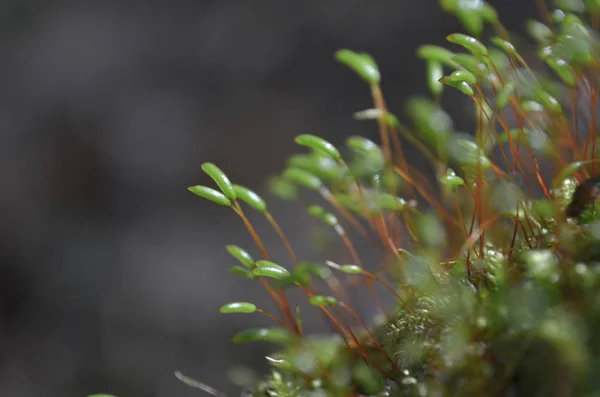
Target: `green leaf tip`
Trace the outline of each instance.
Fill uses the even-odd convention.
[[[431,99],[422,97],[412,97],[406,104],[407,115],[411,118],[416,130],[418,131],[418,136],[421,141],[431,147],[436,147],[442,150],[446,147],[454,131],[453,123],[451,118],[447,112],[446,112],[433,101]]]
[[[490,40],[492,43],[501,49],[508,55],[513,56],[517,56],[518,54],[513,44],[499,37],[492,37]]]
[[[555,72],[568,87],[574,88],[576,84],[576,78],[572,68],[564,59],[553,57],[546,57],[544,60],[549,67]]]
[[[463,34],[458,33],[454,33],[447,36],[447,40],[452,43],[459,45],[463,47],[472,53],[477,57],[482,58],[488,56],[488,51],[486,47],[479,41],[473,37]]]
[[[379,208],[383,210],[387,210],[399,212],[403,211],[406,207],[406,201],[399,197],[387,193],[383,193],[377,196],[377,203]]]
[[[464,53],[460,53],[453,56],[452,59],[456,64],[477,76],[480,76],[484,72],[486,67],[484,63],[478,58],[470,54]]]
[[[546,25],[541,22],[534,20],[528,20],[526,24],[526,28],[529,35],[531,37],[539,43],[542,44],[546,44],[550,43],[554,35],[551,29]]]
[[[546,109],[551,113],[556,114],[562,114],[562,108],[560,104],[556,98],[543,89],[539,88],[533,93],[534,99],[542,105]]]
[[[339,270],[345,273],[350,274],[361,274],[363,273],[363,269],[359,266],[355,265],[348,264],[344,265],[340,265]]]
[[[283,200],[292,200],[297,198],[298,190],[297,186],[289,180],[282,176],[277,175],[269,178],[267,182],[269,191],[279,198]]]
[[[438,80],[442,83],[455,88],[459,90],[465,94],[469,96],[474,96],[474,91],[470,84],[477,84],[477,79],[474,74],[469,71],[465,70],[456,70],[449,76],[445,76]]]
[[[372,108],[359,111],[354,113],[353,118],[357,120],[377,120],[382,119],[390,128],[398,128],[400,124],[398,118],[393,114],[388,111],[383,111],[378,108]]]
[[[254,261],[248,252],[239,247],[235,245],[227,245],[226,248],[229,253],[234,257],[243,265],[248,268],[253,268],[255,265]]]
[[[544,106],[538,102],[537,101],[529,100],[524,100],[526,101],[522,101],[520,105],[523,110],[527,113],[541,112],[544,110]]]
[[[322,153],[330,156],[336,159],[340,159],[341,155],[334,145],[324,139],[314,135],[307,134],[303,134],[295,137],[295,142],[300,145],[307,147]]]
[[[257,341],[265,341],[284,345],[288,344],[293,340],[293,336],[290,332],[283,328],[254,328],[241,331],[235,334],[232,339],[233,343],[239,344]]]
[[[440,82],[449,86],[455,88],[459,90],[466,95],[471,96],[471,97],[475,94],[473,89],[467,82],[463,81],[459,81],[453,80],[448,76],[445,76],[440,79]]]
[[[448,79],[453,82],[465,82],[469,84],[476,84],[477,80],[476,76],[472,73],[466,70],[456,70],[450,75]]]
[[[446,174],[446,175],[441,178],[440,179],[440,183],[449,186],[454,189],[455,188],[459,186],[464,185],[465,183],[464,179],[456,175],[454,171],[450,169],[449,169]]]
[[[308,210],[309,214],[313,216],[318,218],[328,225],[334,227],[336,227],[339,223],[336,217],[332,214],[328,212],[320,206],[316,205],[311,205]]]
[[[481,16],[484,20],[484,21],[488,23],[495,24],[499,22],[499,19],[497,10],[492,6],[487,3],[484,3],[481,9]]]
[[[337,305],[338,301],[335,297],[319,295],[314,295],[309,298],[309,303],[315,306],[330,306]]]
[[[208,187],[200,185],[196,185],[188,187],[188,190],[198,196],[211,201],[217,204],[228,207],[232,206],[232,201],[220,192]]]
[[[233,189],[238,199],[242,200],[256,210],[263,213],[267,211],[267,207],[265,202],[258,194],[251,190],[245,187],[240,185],[234,184]]]
[[[219,312],[228,314],[231,313],[252,313],[256,312],[257,308],[254,304],[247,302],[232,302],[222,306]]]
[[[207,175],[211,177],[218,186],[224,195],[232,201],[236,200],[236,195],[231,182],[224,172],[218,167],[215,164],[207,162],[202,164],[201,168]]]
[[[496,104],[499,109],[503,109],[508,103],[515,90],[515,85],[514,81],[507,81],[502,89],[498,93],[496,97]]]
[[[443,91],[444,85],[438,81],[443,77],[443,68],[441,63],[437,61],[427,61],[427,81],[428,87],[431,93],[437,98]]]
[[[360,152],[367,152],[376,151],[380,152],[381,150],[377,144],[370,140],[361,136],[357,136],[353,135],[346,139],[346,145],[351,149]]]
[[[298,184],[302,185],[307,188],[313,190],[318,190],[322,187],[322,183],[320,179],[314,175],[304,170],[295,167],[291,167],[284,171],[283,176],[287,179]]]
[[[378,84],[380,81],[380,73],[375,62],[371,56],[365,53],[357,53],[347,49],[343,49],[336,52],[335,55],[336,60],[355,71],[363,80],[370,84]]]
[[[344,168],[340,163],[340,162],[330,156],[318,151],[312,151],[311,153],[305,154],[294,154],[287,159],[287,163],[290,168],[298,168],[306,171],[325,181],[334,181],[339,180],[344,172]]]
[[[253,271],[253,275],[263,277],[268,277],[280,280],[291,275],[289,271],[282,266],[272,262],[264,260],[255,261],[257,266]]]
[[[375,108],[370,108],[364,110],[358,111],[353,114],[353,118],[357,120],[362,120],[379,119],[382,115],[383,113],[381,109]]]
[[[434,45],[427,44],[418,48],[416,53],[418,58],[426,61],[433,62],[438,62],[450,67],[456,67],[456,63],[452,59],[455,54],[451,51],[443,47]]]
[[[479,164],[484,170],[492,166],[490,160],[486,157],[483,149],[477,146],[477,143],[468,139],[457,139],[451,144],[454,150],[452,155],[457,163],[464,167],[473,167]]]

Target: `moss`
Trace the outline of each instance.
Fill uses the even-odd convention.
[[[593,207],[599,194],[591,177],[597,168],[595,125],[575,131],[578,114],[571,114],[569,100],[574,97],[587,106],[595,106],[599,60],[597,31],[600,8],[594,1],[558,1],[554,6],[554,28],[530,20],[529,27],[541,61],[549,67],[550,73],[533,70],[518,53],[492,7],[485,2],[442,1],[443,9],[457,17],[474,37],[456,33],[447,37],[455,52],[437,46],[422,46],[417,55],[426,63],[432,99],[414,98],[407,105],[409,126],[388,111],[379,84],[380,75],[376,62],[367,54],[344,50],[337,53],[338,60],[356,73],[371,90],[374,107],[354,114],[357,119],[376,121],[380,134],[380,143],[350,136],[345,151],[316,136],[301,136],[296,140],[311,153],[291,156],[286,170],[271,179],[275,194],[286,199],[295,197],[297,186],[316,190],[329,208],[311,204],[309,212],[323,221],[323,227],[332,229],[353,263],[302,263],[262,201],[260,208],[290,253],[289,270],[265,273],[261,263],[270,260],[261,239],[228,189],[230,182],[222,171],[212,176],[223,191],[204,198],[227,197],[217,203],[232,208],[242,219],[263,258],[244,264],[248,270],[241,275],[258,280],[272,295],[279,313],[254,308],[279,323],[280,330],[245,331],[233,341],[267,340],[280,344],[277,355],[269,358],[274,370],[249,393],[254,396],[350,396],[359,394],[397,396],[589,396],[600,394],[600,308],[600,212]],[[333,273],[345,273],[371,291],[376,283],[395,297],[398,306],[382,321],[366,321],[344,302],[345,290]],[[286,292],[291,288],[303,290],[308,302],[330,319],[336,334],[330,337],[306,335],[300,317],[289,305]],[[475,130],[471,135],[455,132],[451,116],[439,107],[439,98],[447,88],[459,91],[474,104]],[[387,272],[366,270],[352,242],[354,232],[375,240],[373,250],[386,249],[383,261]],[[440,184],[434,185],[405,161],[406,143],[422,153],[430,162]],[[539,166],[542,160],[561,165],[549,178],[542,176]],[[479,38],[487,30],[496,32],[488,49]],[[227,306],[252,308],[248,302]]]

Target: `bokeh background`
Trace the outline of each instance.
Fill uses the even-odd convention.
[[[232,261],[223,247],[229,243],[253,247],[236,214],[189,195],[186,186],[210,182],[200,169],[202,161],[217,162],[235,181],[264,193],[263,180],[282,167],[286,156],[296,149],[292,138],[299,133],[315,133],[337,143],[353,133],[376,137],[374,124],[353,122],[351,113],[371,106],[367,88],[350,72],[334,62],[332,55],[337,48],[349,48],[371,53],[380,64],[384,89],[392,112],[401,113],[404,99],[425,90],[423,66],[413,53],[423,43],[443,43],[445,35],[460,28],[453,18],[440,12],[435,0],[243,1],[164,0],[128,1],[58,0],[0,0],[0,395],[26,397],[80,397],[100,391],[126,397],[200,396],[173,377],[176,368],[233,396],[240,390],[228,380],[228,371],[241,364],[260,371],[267,346],[235,346],[229,340],[234,330],[270,321],[254,317],[220,315],[218,306],[232,300],[247,300],[267,305],[267,297],[260,288],[225,271]],[[312,256],[311,222],[301,208],[273,199],[273,211],[299,252]],[[534,0],[492,0],[509,30],[521,30],[525,19],[536,14]],[[285,253],[274,234],[264,236],[276,257]]]

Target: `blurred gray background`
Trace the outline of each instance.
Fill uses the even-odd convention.
[[[404,99],[425,90],[423,65],[413,56],[416,48],[423,43],[443,43],[445,35],[460,28],[455,19],[440,12],[435,0],[251,1],[191,1],[0,0],[0,276],[0,395],[24,397],[80,397],[100,391],[124,397],[202,396],[173,378],[176,368],[233,396],[240,392],[226,377],[232,366],[245,365],[261,370],[268,346],[232,345],[229,338],[236,329],[271,322],[265,318],[217,313],[221,304],[234,300],[250,300],[270,308],[266,294],[257,284],[236,278],[225,270],[233,262],[223,247],[230,242],[256,251],[239,219],[232,212],[192,196],[186,186],[211,183],[199,168],[202,161],[216,162],[235,181],[264,193],[263,180],[282,167],[285,157],[297,149],[291,138],[300,133],[315,133],[338,144],[351,133],[377,137],[374,124],[353,122],[351,113],[371,106],[368,90],[353,74],[332,60],[335,49],[348,48],[371,53],[381,66],[384,89],[392,112],[401,113]],[[315,255],[309,235],[313,224],[300,207],[270,199],[274,214],[306,260]],[[509,30],[520,29],[525,19],[536,14],[534,0],[492,0]],[[286,255],[272,231],[264,235],[276,259]]]

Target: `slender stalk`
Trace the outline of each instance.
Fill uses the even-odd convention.
[[[401,303],[411,314],[415,314],[415,312],[410,308],[402,297],[392,288],[386,283],[378,277],[375,275],[365,270],[363,270],[363,274],[368,278],[374,280],[380,284],[394,295]]]
[[[392,138],[392,143],[394,146],[394,150],[398,159],[398,162],[401,168],[407,173],[408,173],[409,166],[403,153],[402,143],[398,135],[395,130],[392,130],[393,133],[391,134]],[[408,193],[411,198],[416,199],[414,189],[411,185],[408,185]]]
[[[358,255],[358,254],[350,239],[341,225],[338,224],[335,228],[336,231],[341,238],[343,242],[350,254],[354,262],[364,270],[364,266]],[[378,307],[387,318],[387,314],[380,300],[377,295],[373,286],[371,280],[367,280],[366,285],[371,295],[375,300]]]
[[[480,101],[479,102],[475,96],[473,96],[473,100],[480,110],[480,113],[484,115],[490,127],[494,124],[494,119],[493,121],[487,113],[486,113],[484,108]],[[492,111],[497,119],[499,119],[497,114],[481,90],[478,84],[474,86],[481,97]],[[508,169],[510,167],[510,163],[506,154],[501,144],[499,147],[503,158]],[[499,141],[500,137],[495,128],[492,128],[492,130],[495,134],[495,138]],[[478,124],[482,123],[481,122],[481,118],[478,113]],[[480,147],[483,147],[483,141]],[[482,127],[478,126],[478,130]]]
[[[263,278],[259,278],[260,281],[273,297],[276,293],[277,298],[276,300],[289,328],[298,334],[299,330],[290,308],[287,298],[284,291],[280,289],[275,293],[268,283]],[[236,200],[233,209],[242,219],[245,225],[252,237],[262,254],[265,260],[270,260],[270,257],[264,245],[251,223],[245,215],[242,208]]]
[[[264,314],[269,317],[280,325],[284,328],[286,328],[286,324],[279,319],[275,316],[269,312],[265,310],[258,308],[255,310],[260,313]]]
[[[331,193],[328,188],[322,187],[319,192],[325,200],[329,202],[360,234],[366,237],[368,235],[366,230],[362,226],[358,220],[342,206],[336,198]]]
[[[371,339],[378,349],[379,351],[383,353],[388,361],[401,375],[402,371],[396,362],[391,358],[387,352],[379,342],[372,332],[369,328],[365,321],[349,306],[344,302],[340,302],[339,305],[347,311],[351,313],[361,324],[367,332]]]
[[[518,220],[515,220],[515,224],[512,237],[510,246],[508,254],[508,259],[510,263],[510,261],[515,247],[519,224]]]
[[[553,31],[554,31],[554,27],[552,17],[550,10],[549,10],[545,0],[536,0],[536,4],[539,12],[541,15],[543,19],[545,24]]]
[[[394,166],[393,169],[397,173],[402,177],[408,182],[414,186],[421,195],[424,198],[439,211],[439,213],[446,217],[457,226],[460,226],[457,220],[444,208],[425,191],[419,187],[419,185],[414,182],[410,176],[406,174],[403,170],[398,167]]]
[[[454,191],[455,204],[461,227],[466,237],[467,234],[468,235],[464,221],[460,204],[457,191]]]
[[[284,244],[294,264],[296,264],[298,261],[297,257],[289,241],[283,232],[278,224],[268,211],[265,214],[266,218],[275,230]]]
[[[392,157],[390,142],[389,133],[386,122],[383,116],[387,115],[387,111],[384,98],[380,86],[377,84],[372,84],[371,87],[372,98],[373,98],[376,108],[380,111],[382,116],[377,119],[383,151],[387,162],[390,162]]]
[[[351,348],[347,340],[350,339],[355,340],[355,337],[352,332],[349,326],[347,326],[348,329],[344,328],[336,318],[329,311],[326,307],[322,306],[318,306],[321,311],[325,313],[328,318],[332,321],[337,330],[339,330],[338,334],[342,337],[347,347]],[[300,285],[297,286],[310,297],[314,296],[315,294],[306,288]]]

